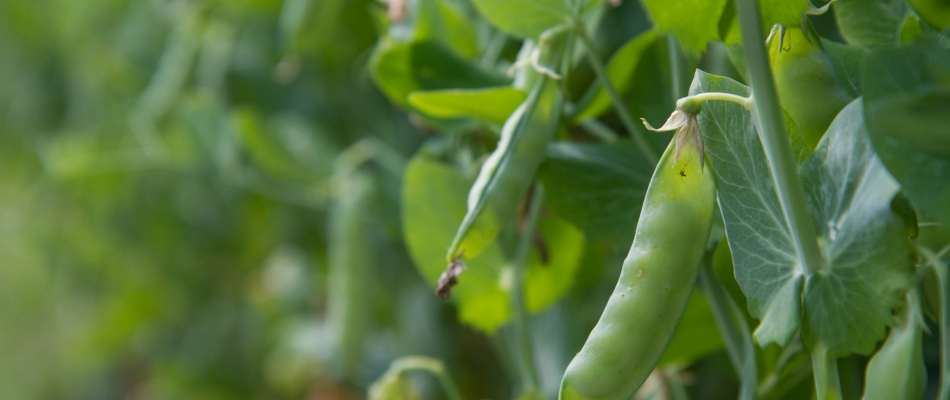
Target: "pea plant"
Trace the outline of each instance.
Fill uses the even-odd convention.
[[[370,79],[430,137],[404,168],[401,210],[404,239],[417,270],[438,296],[455,305],[458,321],[498,340],[515,397],[573,399],[689,398],[690,365],[723,353],[738,380],[738,398],[899,399],[950,398],[950,270],[950,6],[939,0],[840,0],[816,5],[807,0],[645,0],[634,2],[583,0],[391,0],[376,15],[381,37],[367,60]],[[614,288],[609,296],[569,310],[583,330],[564,367],[546,356],[534,318],[564,297],[587,297],[601,282]],[[445,363],[436,359],[413,355],[396,361],[368,392],[372,399],[401,399],[415,396],[409,371],[420,370],[434,374],[448,399],[464,398]],[[341,192],[339,219],[358,212],[362,187],[355,176]],[[360,295],[345,276],[335,285],[356,303]],[[340,255],[339,265],[365,264],[365,254]],[[620,266],[619,278],[604,283],[602,269]],[[621,14],[641,19],[635,27],[619,23]],[[612,256],[610,248],[628,249],[627,255]],[[343,322],[338,337],[353,337]],[[569,330],[566,324],[543,329]]]

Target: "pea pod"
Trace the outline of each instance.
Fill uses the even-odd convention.
[[[547,74],[533,71],[528,80],[532,88],[526,99],[505,122],[498,145],[482,166],[469,194],[466,214],[448,251],[447,258],[449,262],[458,257],[474,257],[487,247],[501,229],[503,222],[515,218],[520,201],[534,180],[536,171],[543,159],[547,144],[553,138],[558,126],[563,95],[560,89],[560,82]],[[563,39],[547,38],[530,52],[535,57],[533,63],[536,67],[561,62]],[[489,210],[494,213],[492,218],[484,211]]]
[[[716,199],[716,183],[711,168],[702,169],[695,154],[675,162],[675,139],[665,151],[655,171],[645,197],[633,243],[626,259],[617,285],[600,319],[581,350],[568,366],[561,385],[560,399],[630,399],[658,363],[682,316],[695,283],[703,254],[711,229]]]
[[[892,328],[887,339],[882,347],[871,359],[867,366],[865,390],[863,400],[918,400],[923,398],[926,387],[926,367],[923,360],[922,337],[922,331],[912,304],[917,302],[908,301],[908,305],[900,312],[898,325]]]
[[[337,366],[344,375],[352,377],[358,373],[357,369],[362,359],[363,342],[368,318],[368,296],[374,291],[368,286],[372,251],[367,251],[366,245],[368,241],[368,226],[364,216],[372,189],[370,177],[361,172],[353,172],[340,178],[337,196],[329,211],[330,218],[328,231],[327,324],[332,333],[333,348],[336,349],[335,360]]]
[[[782,105],[798,126],[802,133],[809,151],[814,149],[839,111],[850,102],[851,98],[840,85],[829,57],[819,48],[820,40],[816,35],[807,40],[800,28],[782,28],[779,40],[772,40],[769,46],[770,63],[774,71],[776,87]]]

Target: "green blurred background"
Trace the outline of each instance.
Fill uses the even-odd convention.
[[[444,360],[467,398],[508,398],[516,393],[508,327],[488,336],[458,322],[454,307],[438,299],[415,270],[403,243],[400,216],[401,176],[405,163],[423,145],[438,149],[466,147],[478,158],[486,153],[485,140],[472,142],[470,136],[441,134],[383,97],[366,71],[375,42],[385,31],[386,6],[370,0],[1,0],[0,5],[0,399],[348,399],[365,397],[367,387],[398,357],[417,353]],[[545,391],[553,396],[564,368],[597,319],[615,281],[627,243],[588,242],[575,286],[567,297],[532,318],[536,357]],[[358,365],[344,366],[333,338],[335,320],[327,304],[334,247],[346,246],[372,258],[358,309],[366,313]],[[700,398],[731,397],[736,385],[702,296],[694,296],[691,337],[679,341],[700,347],[684,351],[693,357],[713,353],[694,367],[705,370],[690,387],[703,387]],[[605,16],[597,37],[605,56],[650,25],[644,13],[632,0]],[[331,239],[335,215],[345,212],[354,185],[369,189],[357,212],[366,234],[342,244]],[[494,31],[466,1],[448,1],[473,20],[479,47],[487,46]],[[500,71],[504,71],[519,49],[518,40],[502,39]],[[442,396],[432,378],[414,377],[422,399]],[[579,94],[593,80],[589,68],[581,64],[570,82]],[[672,99],[664,95],[651,112],[662,119],[672,110]]]

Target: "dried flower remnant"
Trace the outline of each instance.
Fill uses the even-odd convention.
[[[687,143],[693,143],[698,152],[701,171],[704,169],[704,145],[696,114],[690,114],[677,108],[660,128],[655,128],[648,123],[645,119],[641,119],[646,127],[651,131],[660,132],[676,130],[674,137],[675,144],[674,163],[677,163],[683,150]]]
[[[448,299],[450,296],[452,287],[458,283],[457,277],[464,271],[465,266],[460,257],[457,257],[450,262],[447,268],[438,279],[436,293],[441,299]]]

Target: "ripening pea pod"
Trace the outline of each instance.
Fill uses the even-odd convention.
[[[466,214],[447,253],[448,262],[460,257],[470,258],[479,254],[492,242],[501,229],[504,222],[515,218],[519,204],[534,180],[536,171],[543,159],[547,144],[554,138],[558,127],[563,96],[559,79],[551,67],[562,63],[564,42],[563,36],[542,36],[537,45],[527,44],[528,48],[523,67],[527,76],[524,80],[531,88],[527,98],[512,114],[502,127],[501,136],[496,148],[485,161],[469,193]]]
[[[371,178],[365,173],[354,171],[338,177],[338,185],[333,202],[329,207],[327,294],[326,322],[335,353],[333,363],[344,376],[355,377],[362,359],[364,340],[372,291],[370,276],[373,250],[369,249],[368,224],[366,218],[367,208],[373,189]]]
[[[817,35],[812,35],[807,39],[800,28],[781,28],[778,39],[772,39],[769,45],[769,56],[779,98],[782,105],[798,126],[801,131],[809,150],[814,150],[823,135],[840,110],[852,100],[839,83],[830,59],[820,46],[820,40]]]
[[[702,168],[701,159],[694,151],[687,152],[676,162],[675,144],[690,145],[675,138],[663,154],[647,190],[632,246],[624,263],[618,283],[599,320],[581,350],[570,363],[561,383],[560,400],[587,399],[630,399],[650,374],[661,358],[684,312],[695,283],[712,225],[716,200],[716,182],[711,168]]]
[[[926,367],[923,358],[921,322],[918,317],[917,306],[918,301],[907,294],[907,304],[898,316],[898,324],[892,328],[884,344],[878,352],[872,357],[867,366],[863,400],[923,400],[927,379]]]

